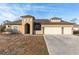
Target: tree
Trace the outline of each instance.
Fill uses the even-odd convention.
[[[4,25],[0,25],[0,32],[4,32],[5,30],[5,26]]]
[[[7,20],[3,21],[3,22],[0,26],[0,32],[4,32],[6,27],[5,24],[11,22],[8,20]]]
[[[73,23],[76,23],[77,19],[78,18],[74,18],[70,21]]]
[[[2,23],[5,24],[10,22],[12,21],[6,20]]]

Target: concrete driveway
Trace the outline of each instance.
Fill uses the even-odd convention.
[[[71,35],[45,35],[44,38],[46,42],[47,47],[50,55],[79,55],[79,36]]]

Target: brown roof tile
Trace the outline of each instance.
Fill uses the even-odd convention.
[[[7,25],[21,25],[22,24],[22,20],[18,20],[16,21],[11,22],[4,24]]]
[[[19,16],[23,18],[29,17],[33,17],[35,20],[35,17],[30,15],[26,15],[22,16]]]
[[[66,21],[61,20],[61,22],[52,22],[49,20],[38,20],[40,21],[36,20],[36,22],[38,22],[44,25],[56,25],[57,23],[57,25],[61,24],[66,25],[72,25],[74,24]]]
[[[59,26],[59,24],[68,25],[72,25],[74,24],[66,21],[61,20],[63,21],[59,22],[51,22],[50,20],[46,19],[38,19],[34,20],[35,23],[39,23],[43,25],[54,25],[58,24]],[[21,25],[22,24],[22,20],[18,20],[16,21],[5,24],[8,25]]]

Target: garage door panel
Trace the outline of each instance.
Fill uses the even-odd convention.
[[[45,27],[44,30],[44,34],[62,34],[62,30],[61,27]]]
[[[72,34],[72,28],[70,27],[64,27],[64,31],[63,29],[64,33],[65,34]]]

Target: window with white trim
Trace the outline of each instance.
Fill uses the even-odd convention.
[[[18,26],[14,26],[13,30],[15,31],[13,32],[18,32]]]

